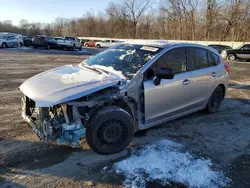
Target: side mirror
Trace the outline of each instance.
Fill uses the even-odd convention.
[[[156,78],[153,80],[153,81],[155,85],[159,85],[161,81],[161,79],[173,79],[174,77],[175,71],[173,69],[167,68],[161,68],[157,74]]]

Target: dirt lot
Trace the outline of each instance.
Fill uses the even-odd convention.
[[[230,86],[227,95],[219,112],[212,115],[208,115],[203,112],[198,112],[149,130],[137,133],[130,148],[116,155],[104,156],[99,155],[90,150],[85,143],[83,150],[43,143],[37,137],[26,123],[23,122],[20,116],[20,103],[21,93],[18,89],[19,85],[28,78],[36,74],[51,68],[67,64],[73,64],[81,62],[86,56],[57,55],[0,51],[0,133],[0,187],[86,187],[93,182],[95,187],[121,187],[125,177],[114,172],[107,172],[106,169],[111,168],[113,163],[131,155],[131,149],[140,147],[163,139],[167,139],[185,145],[185,150],[197,156],[210,159],[217,168],[224,172],[225,175],[233,181],[226,186],[246,188],[250,186],[250,62],[240,62],[230,63],[231,67],[231,74]],[[164,187],[184,187],[186,186],[175,182],[171,182]],[[146,187],[162,187],[156,182],[148,182]]]

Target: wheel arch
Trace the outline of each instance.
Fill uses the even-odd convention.
[[[2,42],[1,48],[2,47],[4,46],[2,45],[6,45],[7,48],[8,46],[6,42]]]
[[[135,123],[136,115],[134,112],[135,109],[132,109],[131,105],[129,105],[129,103],[125,100],[123,98],[120,98],[116,99],[110,100],[104,103],[100,106],[101,105],[98,105],[92,108],[92,112],[91,110],[90,115],[88,121],[89,123],[93,117],[94,119],[94,115],[100,110],[105,107],[110,106],[116,106],[121,108],[127,112],[129,113]],[[136,129],[136,126],[135,127]]]
[[[224,84],[222,82],[221,84],[217,85],[222,88],[223,94],[223,100],[225,98],[226,90],[226,88]]]
[[[236,59],[237,57],[238,59],[238,57],[235,52],[229,52],[227,55],[227,59],[229,55],[234,55]]]

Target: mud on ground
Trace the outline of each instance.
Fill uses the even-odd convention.
[[[26,123],[23,122],[20,116],[20,99],[22,95],[18,88],[20,84],[28,78],[43,71],[66,64],[76,64],[81,62],[86,56],[56,55],[0,51],[0,145],[0,187],[87,187],[90,181],[94,182],[95,187],[121,187],[124,178],[114,173],[108,174],[103,171],[103,167],[109,165],[109,166],[125,157],[129,156],[131,148],[143,145],[161,139],[169,139],[184,144],[189,151],[199,156],[209,158],[222,169],[225,174],[232,179],[231,187],[250,187],[250,62],[240,62],[230,63],[231,67],[231,74],[230,86],[227,95],[219,112],[215,114],[209,115],[202,112],[198,112],[153,128],[149,130],[137,133],[130,148],[118,154],[107,156],[102,156],[97,154],[90,150],[87,144],[84,144],[83,150],[49,144],[41,142]],[[157,186],[157,183],[152,182],[147,185],[151,187]],[[183,187],[183,185],[173,184],[168,187]]]

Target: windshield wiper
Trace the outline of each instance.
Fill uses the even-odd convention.
[[[104,71],[101,71],[98,69],[94,67],[89,66],[82,64],[81,64],[83,67],[88,69],[99,73],[100,74],[104,73],[102,72]]]

